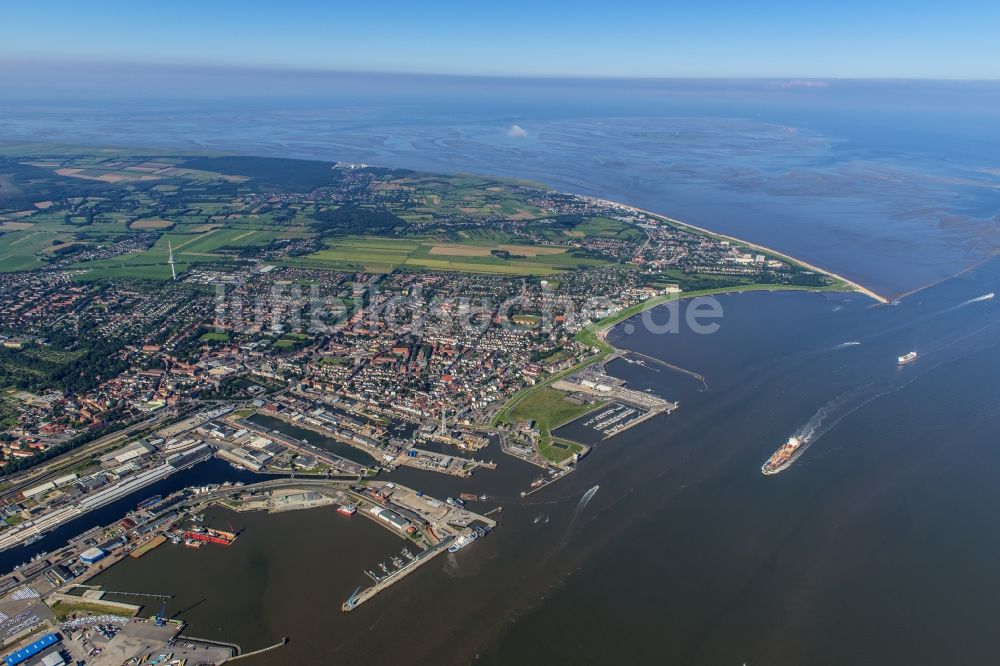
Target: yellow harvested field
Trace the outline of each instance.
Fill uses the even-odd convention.
[[[527,256],[535,256],[544,255],[561,254],[566,252],[566,248],[554,246],[528,246],[503,244],[497,246],[497,249],[505,250],[513,254]]]
[[[109,172],[98,175],[92,175],[84,173],[85,169],[77,168],[60,168],[55,171],[56,174],[64,176],[112,183],[134,181],[157,180],[157,176],[146,174],[138,174],[119,172]]]
[[[130,228],[135,229],[148,230],[163,229],[172,227],[174,223],[170,221],[161,219],[141,219],[131,223]]]
[[[41,210],[45,210],[49,208],[53,205],[53,201],[41,201],[39,202],[35,202],[34,205],[37,209]]]
[[[0,231],[21,231],[29,229],[34,225],[34,223],[26,222],[18,222],[8,221],[6,222],[0,222]]]
[[[77,246],[83,245],[85,244],[73,241],[69,241],[58,245],[48,246],[42,249],[43,254],[54,254],[67,248]]]

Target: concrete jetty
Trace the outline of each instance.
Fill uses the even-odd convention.
[[[630,356],[638,357],[644,361],[651,362],[673,371],[685,374],[701,382],[706,390],[709,388],[703,375],[687,369],[675,365],[654,357],[635,351],[629,350],[618,353],[618,356],[624,358]]]
[[[253,651],[236,655],[225,660],[223,663],[230,663],[238,660],[263,654],[277,649],[284,646],[288,643],[288,638],[284,637],[281,642],[275,644],[270,646]]]
[[[382,578],[371,586],[362,590],[358,591],[342,604],[342,611],[349,612],[356,608],[414,571],[442,553],[446,552],[449,545],[455,540],[453,536],[420,553],[412,560],[408,562],[401,568]]]

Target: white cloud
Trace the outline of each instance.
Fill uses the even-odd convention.
[[[527,131],[523,129],[523,128],[516,124],[512,124],[511,126],[507,128],[506,133],[507,136],[513,138],[524,138],[528,136]]]

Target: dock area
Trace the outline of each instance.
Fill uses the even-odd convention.
[[[448,549],[459,539],[468,544],[491,532],[498,526],[493,518],[468,510],[461,500],[453,498],[441,500],[397,483],[371,480],[364,483],[333,479],[280,479],[215,491],[202,496],[198,504],[190,507],[192,511],[202,511],[209,503],[220,502],[238,511],[264,510],[272,513],[335,504],[354,509],[349,514],[369,519],[403,539],[405,544],[400,552],[404,557],[390,556],[391,567],[381,563],[383,576],[365,570],[374,583],[366,588],[359,587],[342,605],[342,610],[349,612],[402,579]],[[413,554],[407,546],[412,546],[422,549]]]
[[[302,455],[310,456],[325,463],[338,473],[353,475],[363,474],[369,467],[353,461],[327,450],[291,436],[252,422],[246,419],[237,419],[232,421],[240,427],[258,435],[275,441],[293,451]],[[324,434],[317,430],[312,430],[318,434]],[[294,425],[301,427],[299,423]],[[220,448],[220,452],[226,449]]]
[[[368,494],[379,502],[374,509],[369,508],[367,513],[395,527],[398,522],[391,516],[385,516],[386,511],[407,519],[411,526],[418,526],[419,534],[428,546],[404,563],[400,558],[395,558],[396,569],[391,572],[383,565],[384,577],[367,572],[375,583],[367,588],[358,588],[342,605],[343,612],[349,612],[408,575],[447,550],[459,540],[463,546],[492,531],[498,525],[494,519],[465,509],[461,502],[450,498],[445,502],[429,497],[418,491],[390,482],[370,484],[375,486]]]
[[[403,451],[389,464],[393,466],[406,466],[427,471],[433,471],[461,477],[469,477],[477,468],[495,469],[497,463],[454,456],[413,447]]]
[[[336,505],[338,513],[370,520],[400,538],[401,549],[378,564],[382,574],[366,570],[357,572],[360,580],[366,573],[373,584],[356,590],[341,607],[348,612],[377,595],[450,548],[456,551],[486,536],[498,525],[493,518],[468,510],[460,497],[436,498],[397,483],[366,478],[311,478],[272,479],[253,484],[229,483],[188,488],[131,513],[126,520],[91,528],[54,553],[45,554],[16,569],[0,590],[0,617],[8,617],[0,632],[10,645],[43,629],[59,627],[53,609],[74,618],[71,623],[62,623],[60,632],[78,628],[89,653],[99,646],[121,662],[151,654],[155,657],[172,652],[205,663],[218,663],[239,653],[238,647],[175,638],[183,626],[160,617],[150,620],[145,606],[113,599],[118,596],[165,600],[170,596],[144,592],[111,592],[85,583],[128,557],[140,557],[165,543],[195,547],[207,544],[238,545],[238,534],[203,525],[204,511],[215,503],[237,511],[266,511],[274,513]],[[93,617],[104,627],[120,627],[95,636],[86,623]]]
[[[652,394],[627,388],[622,380],[592,369],[586,369],[555,382],[553,388],[573,394],[585,394],[589,396],[599,396],[611,403],[609,407],[590,413],[582,424],[587,427],[591,427],[602,435],[605,440],[660,414],[670,414],[679,407],[679,403],[669,401]]]

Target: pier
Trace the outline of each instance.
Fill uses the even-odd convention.
[[[447,539],[432,547],[420,553],[413,559],[397,570],[381,578],[369,587],[355,592],[342,605],[342,611],[349,612],[353,610],[414,571],[431,560],[438,555],[447,551],[448,546],[454,541],[454,537]]]
[[[230,663],[240,659],[256,656],[275,650],[287,644],[289,639],[285,636],[282,641],[273,645],[246,653],[238,654],[228,659],[226,659],[224,663]]]
[[[635,351],[628,350],[618,353],[615,357],[625,358],[629,356],[635,356],[645,361],[651,362],[673,371],[687,375],[702,383],[705,390],[709,389],[708,385],[703,375],[669,363],[660,359]]]

